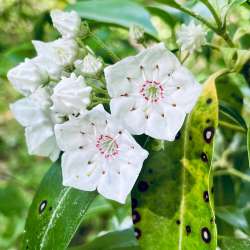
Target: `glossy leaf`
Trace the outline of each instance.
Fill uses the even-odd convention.
[[[125,1],[123,0],[94,0],[90,1],[82,1],[70,6],[69,9],[73,9],[77,11],[83,19],[93,20],[99,22],[112,24],[122,26],[128,28],[132,25],[136,24],[144,28],[147,33],[155,37],[157,36],[156,30],[150,21],[150,17],[147,11],[140,5],[130,0]]]
[[[30,209],[26,223],[23,245],[23,249],[56,250],[61,250],[66,248],[81,222],[89,206],[96,196],[96,192],[85,192],[68,187],[63,187],[62,182],[61,168],[58,161],[50,169],[45,176],[35,196]]]
[[[188,116],[185,127],[179,133],[174,142],[166,142],[163,149],[155,152],[151,142],[148,146],[150,152],[150,156],[144,165],[143,170],[134,188],[132,195],[133,218],[136,235],[143,250],[158,250],[169,249],[173,250],[200,249],[204,250],[209,249],[213,250],[216,248],[217,240],[216,226],[214,220],[212,185],[210,180],[211,164],[213,148],[213,136],[218,123],[218,103],[214,80],[217,75],[213,75],[204,86],[203,92],[191,114]]]
[[[87,244],[82,246],[71,248],[69,249],[72,250],[122,250],[140,250],[140,249],[136,240],[134,236],[133,230],[129,229],[121,231],[113,232],[112,232],[99,237]]]

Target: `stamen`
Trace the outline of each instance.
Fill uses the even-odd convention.
[[[141,65],[140,68],[144,82],[147,81],[146,78],[144,67]]]

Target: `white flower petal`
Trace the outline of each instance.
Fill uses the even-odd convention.
[[[112,99],[111,98],[110,107],[112,115],[122,122],[127,130],[133,134],[141,134],[144,132],[145,128],[145,114],[141,108],[141,105],[138,105],[138,101],[135,98],[131,97],[120,97]]]
[[[54,27],[60,32],[63,37],[68,38],[72,38],[76,37],[80,30],[81,19],[79,15],[78,15],[76,11],[65,12],[60,10],[52,10],[50,14],[51,14],[52,22]]]
[[[51,157],[52,160],[56,160],[58,158],[60,151],[57,145],[53,129],[49,123],[43,123],[31,127],[27,127],[25,130],[25,135],[29,154],[33,155],[46,156]]]
[[[85,148],[91,142],[89,138],[88,134],[92,132],[93,129],[85,119],[86,118],[77,117],[79,118],[74,118],[62,124],[56,124],[55,127],[55,133],[57,140],[58,145],[62,151],[69,151],[76,150],[80,148]]]
[[[90,151],[79,150],[75,151],[65,152],[62,157],[62,169],[63,181],[63,185],[73,187],[82,190],[87,191],[91,191],[95,190],[97,186],[102,174],[102,170],[93,160],[95,151]]]

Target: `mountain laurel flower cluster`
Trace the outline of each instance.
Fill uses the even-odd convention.
[[[137,55],[126,58],[104,69],[104,63],[102,59],[95,56],[93,51],[82,43],[81,30],[81,19],[75,11],[67,12],[56,10],[51,12],[52,23],[62,37],[50,42],[33,41],[37,56],[31,59],[27,59],[8,72],[8,79],[12,84],[24,97],[10,106],[12,112],[16,119],[25,129],[25,135],[29,154],[49,157],[54,161],[58,159],[62,150],[62,167],[63,185],[86,191],[92,191],[96,190],[106,198],[125,203],[127,197],[134,185],[143,165],[149,153],[138,144],[132,135],[144,134],[156,139],[173,141],[184,122],[186,114],[190,112],[194,106],[201,91],[201,87],[196,81],[192,75],[179,61],[173,53],[166,49],[163,43],[156,44],[149,48],[145,49]],[[183,49],[195,50],[203,43],[201,27],[195,27],[192,38],[186,35],[188,28],[183,29],[179,36]]]
[[[181,47],[181,51],[189,51],[187,52],[192,53],[195,51],[199,51],[202,45],[204,45],[206,41],[206,33],[201,25],[196,25],[194,21],[191,21],[188,25],[182,24],[181,28],[177,32],[177,42],[180,47]]]

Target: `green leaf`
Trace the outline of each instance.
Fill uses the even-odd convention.
[[[221,237],[220,241],[220,245],[222,250],[249,250],[250,248],[250,240],[248,239],[239,239],[227,237]]]
[[[23,245],[23,249],[56,250],[61,250],[66,248],[81,222],[89,206],[96,196],[96,192],[85,192],[68,187],[63,187],[62,182],[61,168],[58,161],[52,166],[43,179],[31,205],[26,224]]]
[[[220,101],[219,108],[220,106],[220,113],[224,114],[226,116],[231,119],[234,123],[236,123],[242,127],[245,131],[247,128],[247,126],[244,120],[240,114],[231,106],[226,103],[227,102]]]
[[[216,248],[217,238],[216,226],[214,222],[213,199],[211,177],[211,164],[213,148],[213,136],[218,124],[218,102],[214,80],[218,75],[214,74],[207,82],[204,86],[203,92],[191,114],[188,117],[184,128],[182,129],[174,142],[165,142],[164,149],[157,151],[153,151],[151,145],[148,146],[150,153],[132,193],[133,220],[136,234],[142,249],[147,250],[156,250],[169,249],[173,250],[196,249],[209,249],[213,250]]]
[[[155,29],[150,20],[150,16],[146,10],[142,6],[138,4],[133,1],[129,0],[123,1],[125,0],[93,0],[91,1],[87,1],[79,2],[74,5],[69,6],[69,9],[77,11],[83,19],[87,19],[92,20],[99,22],[112,24],[122,26],[128,28],[132,25],[136,24],[144,28],[147,33],[154,37],[157,37],[157,33]]]
[[[104,235],[97,238],[93,241],[83,246],[76,247],[72,248],[69,249],[71,250],[104,250],[102,249],[109,250],[140,250],[140,249],[136,240],[133,231],[130,229],[114,232],[112,232]]]

